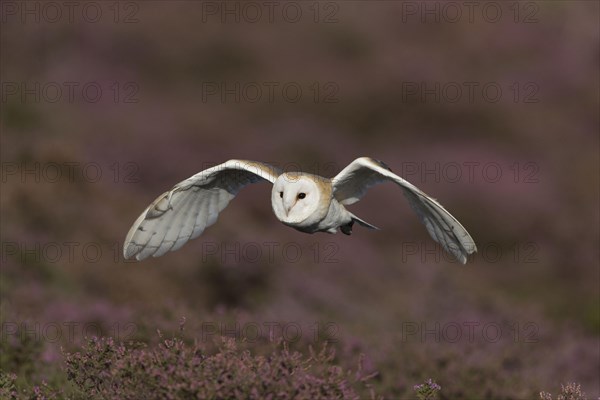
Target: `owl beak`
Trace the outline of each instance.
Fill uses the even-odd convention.
[[[297,201],[295,201],[291,204],[285,205],[284,203],[284,208],[286,212],[286,216],[288,216],[290,211],[295,205]]]

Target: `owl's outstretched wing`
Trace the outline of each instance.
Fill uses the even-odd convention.
[[[279,169],[264,163],[241,160],[230,160],[224,163],[203,171],[177,184],[169,191],[162,194],[139,216],[130,229],[125,240],[123,252],[125,258],[141,260],[150,256],[157,257],[169,251],[177,250],[191,239],[196,238],[209,226],[215,223],[219,214],[244,186],[264,180],[273,183],[280,174]]]
[[[464,264],[467,260],[467,256],[477,251],[474,241],[468,232],[456,219],[435,200],[407,181],[396,175],[384,163],[368,157],[361,157],[351,163],[332,179],[333,195],[341,204],[348,205],[359,201],[364,195],[369,187],[387,181],[393,181],[401,187],[411,206],[423,223],[432,238]]]

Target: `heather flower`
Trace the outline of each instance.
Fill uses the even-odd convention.
[[[0,398],[7,399],[11,399],[16,398],[17,393],[15,385],[15,382],[17,378],[16,374],[6,373],[0,370]]]
[[[414,385],[413,389],[416,393],[418,400],[432,400],[437,399],[437,393],[441,390],[441,386],[436,383],[430,378],[426,382],[422,384]]]
[[[561,393],[557,395],[557,400],[587,400],[586,394],[581,391],[581,385],[576,383],[567,383],[566,386],[561,384]],[[553,398],[551,394],[547,392],[542,391],[540,394],[540,400],[552,400]]]
[[[234,339],[222,338],[218,351],[210,355],[204,347],[197,344],[188,345],[179,338],[165,339],[154,349],[116,344],[111,338],[91,338],[81,352],[66,355],[68,377],[82,394],[87,397],[132,399],[137,398],[162,398],[166,399],[189,398],[216,398],[249,399],[277,398],[290,399],[359,399],[354,385],[364,385],[367,378],[352,379],[353,373],[333,364],[334,352],[325,346],[319,351],[311,351],[307,358],[300,353],[291,351],[286,344],[277,343],[269,356],[252,355],[249,350],[240,350]]]

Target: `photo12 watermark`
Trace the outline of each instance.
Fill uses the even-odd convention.
[[[47,183],[52,184],[59,183],[63,184],[84,183],[93,184],[103,181],[113,183],[124,183],[128,184],[141,182],[139,174],[140,168],[138,164],[132,161],[116,162],[106,165],[95,162],[67,161],[65,162],[26,162],[4,162],[0,163],[0,182],[3,184],[11,183],[16,184],[34,184]]]
[[[237,321],[227,322],[222,322],[206,321],[201,323],[198,331],[192,331],[193,336],[203,342],[208,342],[220,337],[225,336],[229,337],[249,343],[255,343],[266,340],[272,341],[280,339],[288,343],[293,343],[301,341],[314,342],[326,341],[332,343],[338,342],[340,338],[340,328],[335,322],[317,322],[309,324],[291,321],[269,321],[255,322],[249,321],[241,322]]]
[[[509,102],[523,104],[535,104],[540,102],[540,86],[537,82],[529,81],[521,82],[517,81],[505,82],[487,81],[483,82],[475,81],[451,81],[447,82],[435,81],[431,82],[425,81],[402,81],[400,85],[402,103],[435,104],[452,104],[456,103],[467,104],[494,104],[504,102]]]
[[[10,23],[18,23],[23,25],[40,24],[50,24],[65,23],[72,24],[81,23],[96,24],[100,23],[131,24],[140,22],[139,14],[140,6],[138,2],[128,1],[112,1],[1,1],[0,6],[0,20],[3,24]]]
[[[76,343],[92,337],[110,336],[119,341],[125,341],[133,339],[138,329],[138,325],[132,322],[117,322],[109,324],[103,324],[96,322],[67,321],[53,322],[43,322],[30,320],[28,321],[3,321],[0,325],[0,341],[4,343],[9,343],[13,341],[29,341],[49,343]]]
[[[102,102],[111,102],[117,104],[134,104],[140,102],[139,94],[140,88],[139,83],[132,81],[87,81],[83,82],[73,81],[52,81],[48,82],[32,81],[2,81],[1,86],[1,101],[3,105],[9,102],[17,102],[22,104],[59,103],[71,104],[76,103],[83,103],[94,104]]]
[[[210,81],[201,83],[200,96],[202,103],[238,104],[243,103],[263,103],[267,104],[282,103],[312,102],[316,104],[334,104],[340,101],[339,94],[340,88],[339,84],[333,81],[320,82],[274,81],[257,81],[245,82],[235,81],[231,82],[225,81]]]
[[[531,24],[540,22],[540,7],[538,3],[531,1],[401,1],[400,5],[401,11],[400,19],[401,23],[442,24],[449,24],[466,23],[471,24],[480,23],[495,24],[505,21],[516,23]]]
[[[483,262],[489,264],[503,263],[522,264],[538,264],[540,261],[541,248],[539,244],[533,241],[525,242],[500,243],[496,242],[476,243],[478,252],[468,258],[467,263]],[[398,259],[403,263],[411,262],[428,263],[460,263],[437,242],[426,240],[428,241],[404,241],[397,249]]]
[[[38,264],[61,265],[78,263],[95,264],[103,262],[118,263],[124,261],[122,255],[122,243],[115,242],[110,244],[91,241],[87,242],[69,241],[30,242],[14,241],[3,241],[1,245],[1,259],[3,263],[13,260],[21,264],[34,263]]]
[[[302,22],[309,22],[323,24],[333,24],[339,22],[340,2],[328,1],[203,1],[200,3],[201,9],[201,23],[244,24],[266,23],[270,24],[281,23],[296,24]]]
[[[537,343],[539,340],[539,326],[535,322],[527,321],[500,322],[490,321],[449,321],[445,322],[435,321],[406,321],[401,323],[401,329],[399,333],[401,343],[425,343],[429,342],[444,343],[472,343],[480,341],[487,343],[496,343],[504,340],[508,340],[517,343]]]
[[[293,241],[283,242],[268,241],[262,242],[202,242],[201,246],[202,250],[202,262],[206,262],[212,260],[217,260],[222,264],[233,263],[262,263],[273,264],[281,262],[289,263],[310,262],[317,264],[336,264],[340,262],[337,257],[339,252],[339,245],[334,242],[323,242],[315,241],[308,244],[301,244]]]
[[[499,183],[526,184],[540,184],[540,174],[541,168],[538,162],[530,160],[499,161],[467,160],[465,161],[431,162],[421,161],[423,162],[404,161],[393,167],[393,171],[400,176],[414,183],[425,183],[429,182],[440,183],[495,184]]]

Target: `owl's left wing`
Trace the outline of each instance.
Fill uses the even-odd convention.
[[[135,258],[141,260],[150,256],[157,257],[169,251],[177,250],[187,242],[197,237],[209,226],[215,223],[219,214],[243,187],[249,184],[265,180],[273,183],[280,174],[279,169],[264,163],[241,160],[230,160],[224,163],[198,173],[174,186],[171,190],[162,194],[142,212],[130,229],[125,240],[123,251],[125,259]]]
[[[467,260],[467,256],[477,251],[476,246],[473,239],[464,227],[438,202],[407,181],[391,172],[388,166],[377,160],[367,157],[361,157],[351,163],[332,179],[333,193],[334,198],[344,205],[352,204],[360,200],[364,195],[369,187],[387,181],[392,181],[401,187],[411,206],[421,220],[432,238],[464,264]]]

